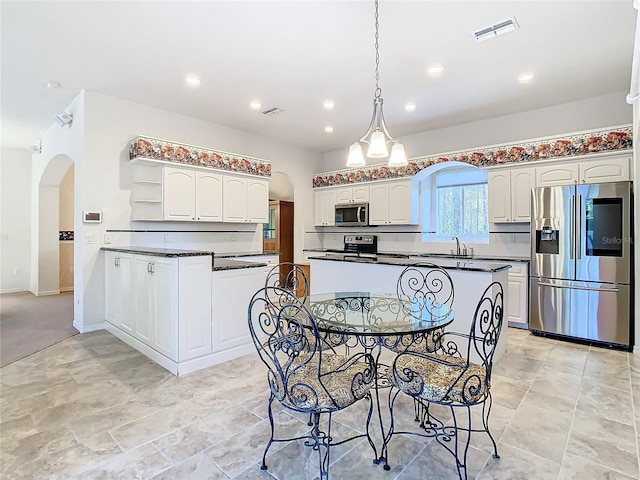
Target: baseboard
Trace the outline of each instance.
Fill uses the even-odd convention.
[[[81,333],[87,333],[102,330],[106,329],[105,328],[105,322],[100,323],[96,324],[87,325],[79,326],[74,319],[73,326]]]
[[[16,288],[18,289],[6,289],[0,290],[0,294],[11,293],[26,293],[30,291],[27,289],[22,289]]]
[[[64,292],[73,291],[74,289],[73,285],[72,287],[68,287],[62,288],[61,287],[60,292]]]
[[[60,294],[60,290],[55,290],[39,292],[35,292],[31,290],[29,291],[36,296],[43,296],[56,295]]]

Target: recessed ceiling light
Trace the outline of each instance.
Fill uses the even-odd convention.
[[[433,76],[441,74],[444,69],[443,65],[435,64],[434,65],[430,65],[427,69],[428,74]]]
[[[201,80],[198,76],[191,74],[190,74],[186,76],[185,80],[187,85],[191,87],[196,87],[200,85],[201,84]]]
[[[528,83],[532,81],[534,79],[535,75],[534,73],[526,72],[528,73],[523,73],[518,76],[518,81],[521,83]]]
[[[325,109],[330,110],[334,108],[334,101],[330,99],[328,99],[323,102],[323,105]]]
[[[60,83],[55,81],[49,81],[46,86],[50,89],[55,89],[59,87],[60,85]]]
[[[404,107],[407,112],[411,112],[415,111],[416,107],[417,106],[413,103],[406,103]]]
[[[250,108],[255,109],[253,110],[258,110],[262,108],[262,103],[257,100],[254,100],[250,102]]]
[[[334,130],[333,126],[328,125],[324,127],[324,131],[327,133],[332,133]]]

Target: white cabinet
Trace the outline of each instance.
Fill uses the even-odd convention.
[[[134,327],[134,299],[133,276],[133,255],[126,253],[109,251],[105,253],[105,273],[106,277],[105,288],[105,317],[106,321],[132,335]]]
[[[258,179],[247,177],[224,175],[223,184],[223,221],[227,222],[242,223],[266,223],[268,220],[268,207],[269,197],[268,180]]]
[[[214,353],[242,348],[253,344],[248,326],[247,308],[253,295],[265,285],[264,268],[246,268],[223,271],[214,271],[212,277],[212,309],[213,331],[213,343],[212,348]]]
[[[528,262],[513,262],[512,267],[509,271],[508,280],[508,322],[509,326],[528,329]]]
[[[489,170],[488,175],[488,221],[494,223],[511,222],[530,222],[531,189],[535,187],[535,175],[536,171],[534,167],[516,167],[507,169]]]
[[[369,225],[411,224],[411,179],[407,180],[403,180],[383,182],[377,182],[369,187],[370,196],[369,217]]]
[[[367,202],[370,200],[369,189],[369,185],[354,185],[347,187],[343,187],[336,189],[336,200],[337,204],[358,203],[363,202]]]
[[[316,226],[331,226],[335,225],[335,206],[337,203],[337,189],[333,188],[327,189],[317,189],[314,191],[315,223]]]
[[[105,310],[106,328],[119,338],[175,374],[184,373],[180,369],[184,362],[211,353],[212,336],[211,311],[211,277],[212,259],[210,255],[178,257],[167,257],[107,251],[105,255]]]
[[[629,181],[631,178],[630,166],[631,160],[629,156],[617,156],[609,158],[602,158],[564,163],[557,162],[536,168],[536,183],[538,187],[543,186],[564,185],[580,183],[597,183],[623,181]]]
[[[223,220],[222,207],[222,192],[223,184],[222,180],[223,176],[220,174],[210,172],[196,171],[195,188],[195,221],[219,222]]]

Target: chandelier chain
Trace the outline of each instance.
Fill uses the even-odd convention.
[[[378,8],[378,0],[375,0],[375,42],[376,60],[375,75],[376,83],[375,98],[380,98],[381,94],[381,89],[379,86],[379,31]]]

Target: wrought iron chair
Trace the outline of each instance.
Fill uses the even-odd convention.
[[[492,402],[490,389],[493,357],[503,324],[503,286],[496,281],[486,288],[476,308],[469,334],[446,332],[439,338],[437,350],[433,353],[412,351],[398,354],[392,366],[391,377],[394,388],[390,393],[391,430],[385,441],[385,447],[394,435],[402,433],[435,439],[455,457],[458,475],[461,480],[467,480],[467,454],[472,432],[486,432],[494,447],[493,459],[499,459],[496,443],[488,428]],[[421,419],[419,432],[394,432],[394,403],[400,393],[408,395],[424,406],[425,415]],[[450,407],[453,425],[447,425],[430,413],[428,407],[431,403]],[[471,406],[482,405],[482,428],[474,428],[472,424]],[[455,410],[466,409],[466,425],[458,421]],[[466,438],[460,437],[460,432],[465,433]]]
[[[261,359],[268,369],[267,376],[271,393],[269,399],[268,412],[271,429],[270,438],[265,448],[261,469],[267,470],[266,457],[272,443],[304,439],[306,445],[319,453],[320,480],[329,479],[330,447],[358,438],[367,437],[373,449],[373,443],[368,431],[368,420],[366,434],[362,434],[337,442],[331,436],[332,413],[346,408],[364,398],[370,400],[369,419],[372,413],[372,407],[370,390],[374,385],[376,370],[372,356],[362,352],[350,356],[337,354],[318,347],[322,340],[313,317],[307,309],[291,291],[276,287],[265,287],[254,295],[249,306],[249,327],[255,347]],[[287,409],[312,415],[311,432],[295,438],[275,438],[272,404],[275,399]],[[327,415],[326,431],[320,429],[320,417],[323,413]]]
[[[290,262],[281,262],[272,268],[267,275],[265,283],[265,287],[278,287],[286,290],[290,290],[296,296],[304,301],[309,294],[309,282],[303,270],[295,264]]]

